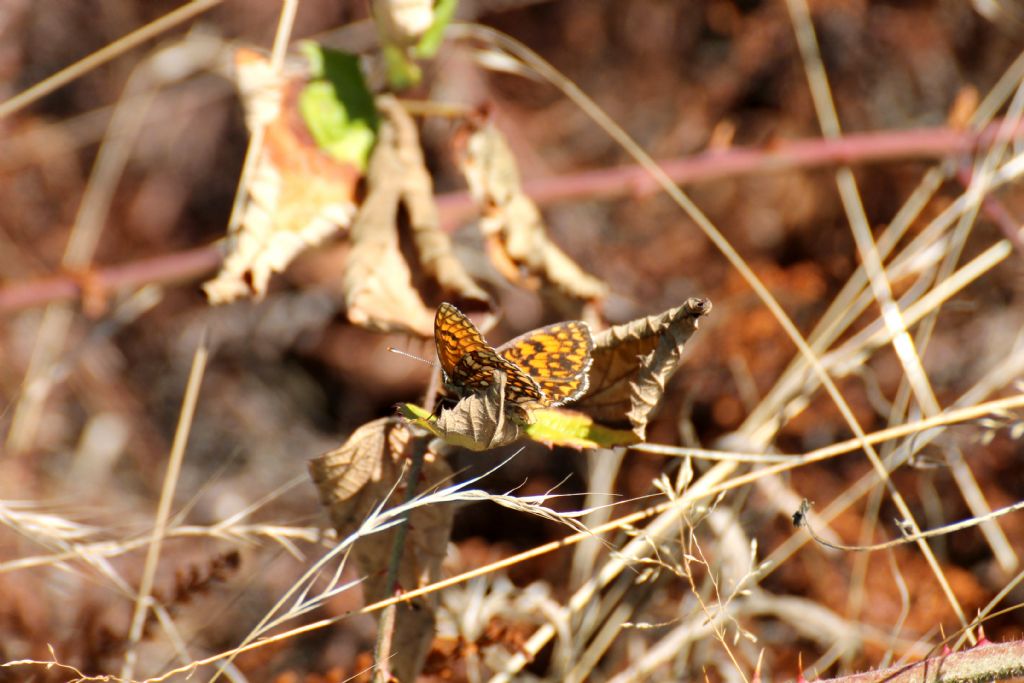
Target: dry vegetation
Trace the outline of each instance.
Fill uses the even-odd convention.
[[[299,37],[373,54],[377,38],[364,1],[5,1],[0,18],[0,681],[159,680],[306,681],[369,680],[377,663],[401,662],[410,620],[438,604],[424,680],[747,680],[837,676],[939,656],[954,676],[1024,675],[1024,516],[1014,510],[922,539],[917,533],[988,515],[1024,499],[1024,196],[1023,192],[1024,20],[1012,2],[785,0],[465,1],[438,57],[423,62],[423,83],[377,106],[414,114],[415,127],[391,118],[396,138],[416,132],[438,205],[436,220],[416,213],[408,186],[375,208],[403,225],[403,255],[414,263],[408,234],[450,234],[457,258],[438,272],[414,272],[408,292],[359,290],[376,272],[353,236],[320,223],[323,242],[271,277],[265,298],[212,306],[201,288],[222,263],[218,240],[241,219],[235,197],[245,158],[282,141],[271,129],[250,136],[231,64],[239,46],[282,54]],[[504,317],[487,337],[499,341],[553,321],[584,317],[597,329],[660,313],[700,296],[715,305],[687,346],[641,445],[577,450],[524,440],[481,452],[438,447],[407,474],[405,431],[374,442],[382,464],[355,517],[322,508],[306,463],[394,414],[396,402],[429,403],[437,385],[429,367],[386,352],[389,345],[432,358],[428,315],[452,293],[478,306],[491,296]],[[543,208],[549,241],[581,267],[559,283],[533,274],[513,282],[523,263],[498,260],[481,239],[462,169],[461,124],[481,104],[508,142],[529,193]],[[381,194],[347,170],[330,179],[350,191],[331,217]],[[297,188],[323,203],[330,169],[313,166]],[[816,539],[790,522],[805,497],[817,503],[806,515]],[[427,309],[388,307],[409,292],[423,294]],[[412,510],[404,559],[391,552]],[[684,196],[648,165],[645,153],[658,160]],[[424,587],[421,607],[395,602]],[[145,25],[141,40],[118,41]]]

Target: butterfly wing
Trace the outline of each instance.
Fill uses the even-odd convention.
[[[526,406],[544,404],[543,395],[537,383],[521,368],[503,357],[492,347],[487,344],[482,335],[468,317],[451,304],[442,302],[436,313],[434,334],[438,358],[447,381],[458,392],[474,392],[484,390],[494,382],[493,370],[500,369],[506,374],[506,400]]]
[[[593,338],[589,327],[584,321],[567,321],[547,326],[524,334],[502,345],[497,351],[502,357],[520,368],[532,378],[544,396],[544,404],[554,407],[577,399],[584,395],[589,385],[589,370],[592,363]]]
[[[454,370],[452,377],[454,383],[461,388],[471,391],[481,391],[486,389],[495,381],[494,370],[500,370],[506,374],[505,400],[529,408],[548,404],[536,380],[526,373],[522,368],[499,355],[494,349],[488,348],[469,352],[462,357]]]
[[[456,368],[466,354],[484,350],[494,352],[470,319],[452,304],[445,302],[438,307],[435,317],[434,332],[436,351],[442,369],[447,378],[456,379]]]

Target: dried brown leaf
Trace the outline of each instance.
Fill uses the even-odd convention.
[[[449,443],[477,451],[487,450],[511,443],[524,436],[523,425],[529,421],[529,416],[520,408],[505,401],[506,375],[498,369],[494,373],[496,381],[484,391],[469,394],[463,398],[451,409],[442,409],[438,419],[430,423],[432,431]]]
[[[487,239],[489,255],[496,268],[511,281],[535,289],[537,280],[550,284],[567,295],[586,300],[603,298],[609,290],[605,283],[584,271],[549,238],[541,213],[535,203],[523,193],[516,160],[502,134],[489,123],[476,128],[459,144],[458,161],[465,175],[472,194],[482,208],[481,229]]]
[[[405,502],[407,480],[404,464],[413,448],[426,448],[425,437],[414,435],[408,425],[398,418],[384,418],[369,423],[356,430],[342,446],[311,461],[309,470],[340,537],[350,535],[385,499],[387,508]],[[415,508],[409,516],[408,529],[397,578],[400,590],[411,590],[441,579],[441,567],[451,532],[454,510],[452,505],[427,505]],[[437,593],[397,606],[393,640],[398,646],[389,662],[391,669],[400,680],[413,680],[422,666],[434,634]],[[391,597],[395,587],[388,584],[388,568],[397,529],[394,528],[359,539],[353,549],[353,556],[366,579],[363,585],[366,601],[373,602]],[[427,452],[417,489],[424,490],[441,484],[451,476],[450,467],[433,453]]]
[[[698,327],[700,319],[712,309],[708,299],[690,298],[683,305],[656,316],[650,316],[612,327],[596,335],[590,377],[590,387],[586,395],[575,404],[573,408],[589,415],[604,424],[613,425],[628,424],[639,438],[643,440],[648,420],[662,398],[667,380],[678,369],[685,343]]]
[[[353,323],[383,331],[411,331],[429,338],[433,331],[433,312],[428,310],[413,285],[411,271],[399,248],[398,211],[401,202],[407,207],[418,258],[425,272],[436,280],[445,291],[457,294],[459,298],[485,302],[489,297],[471,278],[454,256],[449,236],[441,231],[430,175],[426,169],[414,122],[392,96],[383,96],[378,99],[378,108],[383,117],[379,131],[378,143],[371,158],[368,173],[368,194],[351,229],[352,251],[343,281],[349,318]]]
[[[401,191],[401,178],[404,168],[397,145],[396,129],[387,116],[381,122],[377,145],[371,157],[368,172],[368,194],[359,210],[350,233],[352,247],[342,282],[349,320],[355,324],[382,331],[411,331],[422,336],[429,336],[432,332],[433,316],[413,286],[411,271],[400,250],[397,220]]]
[[[404,164],[404,172],[401,177],[402,183],[402,199],[408,212],[411,230],[420,263],[426,273],[435,279],[445,292],[457,294],[460,299],[484,303],[489,301],[488,295],[474,282],[453,252],[450,236],[441,229],[439,214],[434,197],[432,179],[425,163],[414,121],[392,96],[378,98],[378,109],[389,116],[395,127],[398,148]]]
[[[322,503],[329,508],[333,524],[340,534],[346,536],[354,532],[382,498],[388,494],[392,483],[385,470],[389,463],[399,460],[406,449],[412,436],[411,432],[396,419],[382,418],[357,428],[343,445],[310,461],[309,466],[311,475],[320,493]]]
[[[328,507],[334,527],[342,537],[356,531],[364,520],[386,499],[389,507],[405,501],[404,463],[414,447],[424,447],[425,436],[413,434],[410,427],[400,418],[380,418],[357,429],[342,446],[310,461],[311,477],[319,489],[322,503]],[[448,506],[418,506],[410,516],[409,553],[399,573],[400,584],[406,588],[419,586],[421,577],[439,567],[449,535],[452,509]],[[418,488],[425,490],[441,483],[451,476],[451,472],[446,463],[431,452],[427,452]],[[360,540],[356,547],[386,549],[384,555],[389,556],[394,531],[386,531]],[[378,567],[363,565],[364,572],[372,575]],[[383,558],[374,558],[372,552],[366,555],[368,563],[378,562]]]
[[[261,297],[265,294],[271,274],[282,271],[299,252],[322,241],[350,223],[355,212],[355,190],[361,174],[357,168],[337,161],[314,144],[296,110],[296,100],[304,80],[295,73],[278,76],[263,56],[248,48],[236,51],[237,82],[250,130],[265,126],[265,142],[248,186],[242,218],[237,229],[228,235],[226,256],[219,274],[203,286],[211,304],[225,303],[247,296]]]

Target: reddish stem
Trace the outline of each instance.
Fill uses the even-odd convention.
[[[689,157],[661,162],[661,166],[674,182],[683,185],[730,177],[845,164],[861,164],[900,160],[931,159],[973,152],[991,145],[998,138],[1016,138],[1024,128],[1022,124],[1004,131],[998,120],[980,133],[943,128],[852,134],[833,140],[806,140],[780,141],[761,149],[734,148],[706,151]],[[66,273],[7,284],[0,288],[0,313],[81,297],[87,287],[102,291],[137,287],[150,283],[169,283],[193,280],[213,272],[221,262],[221,251],[214,245],[98,269],[84,276]],[[644,196],[657,192],[659,187],[643,168],[633,165],[538,179],[524,183],[524,189],[540,206],[568,200]],[[456,192],[436,197],[443,225],[449,230],[476,215],[477,207],[467,192]]]
[[[65,301],[79,298],[86,290],[91,293],[106,292],[123,288],[135,288],[152,283],[170,284],[175,282],[190,281],[214,271],[222,261],[221,251],[215,244],[197,248],[139,260],[119,265],[100,268],[85,275],[67,273],[21,281],[0,288],[0,312],[12,311],[59,301]]]

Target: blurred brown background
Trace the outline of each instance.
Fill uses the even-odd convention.
[[[0,324],[0,425],[8,436],[19,402],[32,390],[48,396],[21,449],[7,448],[0,462],[0,500],[102,529],[116,539],[150,528],[198,332],[209,325],[214,351],[204,381],[175,504],[190,524],[211,524],[238,512],[294,478],[299,483],[255,512],[254,521],[301,527],[327,526],[305,474],[306,460],[337,445],[359,424],[390,413],[396,401],[422,401],[429,369],[385,351],[389,343],[430,358],[431,342],[362,332],[347,323],[332,285],[344,266],[345,246],[327,246],[301,258],[274,283],[266,301],[209,309],[194,277],[150,292],[138,311],[128,292],[101,293],[92,307],[76,305],[47,387],[24,385],[44,308],[4,311]],[[719,145],[768,149],[781,140],[821,136],[786,6],[773,1],[567,0],[536,2],[462,2],[460,16],[499,28],[534,48],[589,94],[655,158],[673,160]],[[711,444],[738,426],[796,352],[767,311],[701,232],[667,198],[620,196],[545,205],[552,236],[577,262],[612,286],[604,314],[614,323],[665,310],[694,295],[711,298],[715,309],[693,341],[648,437],[651,442]],[[970,3],[819,0],[811,8],[842,125],[848,133],[944,126],[957,99],[987,93],[1020,54],[1023,34],[1011,19],[987,20]],[[270,46],[281,4],[261,0],[227,3],[111,61],[0,121],[0,287],[64,272],[62,256],[102,139],[115,106],[140,63],[191,31],[204,31],[225,41]],[[157,92],[103,222],[93,266],[101,268],[198,248],[224,235],[248,136],[231,82],[204,70]],[[808,332],[859,262],[830,168],[710,180],[686,188],[771,290],[802,331]],[[49,657],[46,645],[87,673],[116,671],[132,605],[112,577],[137,585],[143,550],[113,557],[107,567],[51,565],[0,572],[0,660]],[[307,565],[267,538],[248,544],[207,539],[167,541],[156,586],[197,657],[235,645]],[[551,86],[519,76],[487,72],[460,53],[442,52],[415,96],[469,104],[490,103],[528,181],[632,163],[619,146]],[[0,98],[5,99],[178,6],[171,2],[7,0],[0,12]],[[1020,327],[1021,257],[1016,253],[944,309],[924,360],[941,404],[957,397],[1005,352]],[[242,657],[238,665],[255,679],[357,671],[372,643],[373,621],[364,617]],[[560,536],[562,528],[492,506],[480,506],[457,517],[455,537],[468,567]],[[497,492],[528,482],[520,493],[584,491],[584,455],[532,446],[486,483]],[[984,604],[1003,584],[978,531],[966,531],[935,545],[968,614]],[[1018,501],[1024,492],[1021,444],[1002,435],[985,446],[963,429],[954,432],[992,506]],[[496,295],[506,314],[494,343],[565,315],[498,280],[480,256],[471,225],[453,233],[461,254]],[[877,227],[891,220],[931,162],[921,159],[855,167],[869,222]],[[790,561],[766,582],[775,591],[805,595],[841,611],[845,599],[843,563],[810,550]],[[876,394],[892,399],[903,374],[890,348],[882,350],[841,387],[866,431],[886,426]],[[950,521],[969,515],[942,466],[895,477],[924,519]],[[800,452],[851,436],[830,402],[816,395],[805,413],[784,427],[775,445],[781,452]],[[908,552],[904,578],[917,589],[909,631],[921,634],[953,621],[922,560]],[[820,501],[830,501],[870,466],[852,457],[794,473],[792,487]],[[368,16],[364,2],[301,2],[294,37],[322,35]],[[452,124],[428,119],[422,138],[439,194],[464,189],[449,149]],[[744,525],[766,551],[792,533],[755,492],[742,513]],[[24,514],[0,529],[0,563],[60,551],[25,532]],[[630,453],[617,480],[619,494],[642,496],[667,463],[659,456]],[[514,581],[551,580],[557,594],[569,555],[562,552],[513,569]],[[800,640],[766,633],[766,663],[779,675],[794,675]],[[1002,237],[984,217],[967,240],[964,261]],[[1021,616],[1009,613],[986,626],[992,640],[1021,636]],[[145,644],[146,672],[164,669],[172,655],[158,637]],[[922,225],[963,191],[950,180],[924,212]],[[506,453],[454,462],[466,475],[496,463]],[[1019,515],[1002,524],[1018,553],[1024,537]],[[1012,185],[998,192],[1009,211],[1021,210],[1021,193]],[[833,527],[852,542],[859,528],[854,514]],[[358,596],[334,600],[331,615],[359,605]],[[887,598],[878,598],[876,621],[892,623]],[[877,663],[877,650],[856,661],[861,667]],[[71,273],[88,286],[89,268]],[[895,590],[879,578],[878,594]],[[0,670],[0,680],[24,680]]]

